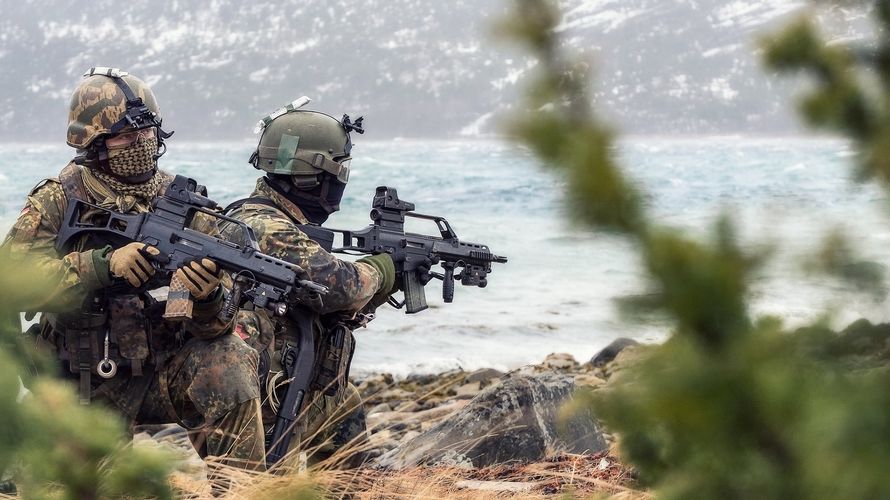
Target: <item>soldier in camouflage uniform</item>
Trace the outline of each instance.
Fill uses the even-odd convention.
[[[92,68],[71,99],[67,143],[78,150],[77,157],[62,170],[58,178],[44,180],[34,188],[2,247],[9,259],[20,259],[44,271],[54,285],[46,294],[19,305],[22,310],[42,312],[37,343],[58,356],[65,372],[79,383],[81,401],[98,400],[114,406],[134,424],[178,423],[188,429],[193,442],[200,455],[221,457],[229,463],[251,468],[264,468],[263,426],[259,413],[258,355],[216,317],[222,302],[219,274],[213,261],[192,262],[176,271],[173,280],[181,283],[195,301],[192,319],[182,323],[163,320],[164,296],[148,287],[164,285],[151,280],[154,270],[149,260],[159,250],[135,242],[115,249],[97,237],[84,237],[73,248],[57,251],[54,245],[70,200],[77,199],[127,214],[150,211],[153,200],[169,185],[173,176],[157,168],[157,160],[164,151],[163,140],[170,136],[161,129],[157,103],[151,90],[141,80],[111,68]],[[196,218],[193,228],[209,234],[219,234],[213,217]],[[92,221],[98,211],[85,212],[81,220]]]
[[[321,346],[316,361],[316,371],[337,376],[316,379],[313,385],[315,390],[301,414],[296,436],[306,442],[315,460],[325,457],[346,443],[360,443],[366,436],[365,416],[358,391],[345,378],[354,347],[351,330],[356,325],[359,311],[370,313],[392,294],[395,281],[395,269],[392,259],[386,254],[365,257],[354,263],[335,258],[299,229],[298,225],[322,223],[337,209],[348,179],[351,147],[349,131],[357,129],[345,116],[343,123],[323,113],[297,109],[300,104],[296,101],[261,121],[262,137],[250,161],[257,168],[266,172],[258,181],[251,196],[230,206],[229,215],[249,225],[255,233],[262,252],[298,265],[307,272],[311,280],[329,287],[330,292],[323,297],[322,303],[303,313],[310,315],[317,346]],[[291,342],[306,332],[299,331],[296,321],[288,318],[273,318],[265,311],[240,311],[235,330],[259,351],[271,366],[264,379],[264,417],[268,428],[274,423],[277,402],[283,399],[287,386],[281,379],[280,351],[284,342]],[[348,325],[346,340],[337,352],[326,351],[331,329]],[[240,233],[235,226],[222,223],[224,237],[237,241]],[[323,366],[332,359],[339,360],[340,366]],[[299,445],[299,438],[291,441],[291,449]]]

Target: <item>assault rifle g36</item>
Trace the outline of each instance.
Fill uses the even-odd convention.
[[[427,309],[424,286],[432,276],[443,281],[443,298],[446,303],[453,302],[455,279],[459,279],[462,285],[484,288],[487,284],[487,276],[491,271],[491,263],[506,263],[508,258],[492,254],[488,246],[481,244],[461,242],[448,222],[442,217],[414,213],[415,205],[399,199],[395,188],[383,186],[377,188],[370,214],[373,224],[358,231],[331,229],[313,225],[303,225],[299,228],[329,252],[359,255],[389,253],[395,262],[397,274],[402,276],[403,302],[391,301],[392,305],[397,308],[405,307],[407,313],[412,314]],[[405,217],[429,220],[437,225],[440,235],[432,236],[404,232]],[[433,264],[441,264],[444,273],[430,273],[427,277],[421,268],[428,264],[427,258]],[[339,234],[342,246],[335,246]]]
[[[373,224],[361,230],[353,231],[325,228],[315,225],[300,225],[299,229],[329,252],[358,255],[387,253],[392,256],[397,271],[402,277],[403,302],[390,302],[397,308],[405,307],[408,313],[416,313],[427,308],[424,287],[432,276],[443,280],[443,299],[452,303],[456,278],[464,285],[485,287],[492,262],[507,263],[507,258],[492,254],[486,245],[461,242],[447,221],[441,217],[414,213],[415,204],[400,200],[394,188],[383,186],[377,188],[370,214]],[[316,348],[313,334],[300,335],[298,344],[285,343],[282,349],[281,362],[289,386],[278,412],[267,455],[268,466],[276,464],[288,451],[294,435],[294,429],[305,400],[318,376],[315,370]],[[406,216],[434,221],[439,230],[440,236],[405,233],[404,226]],[[338,360],[346,359],[346,371],[352,352],[343,353],[343,339],[351,333],[341,324],[329,336]],[[302,322],[301,331],[311,332],[311,324],[307,324],[308,315],[293,315],[293,320]],[[248,202],[262,202],[262,199],[244,199],[232,204],[225,211],[233,210]],[[442,265],[444,273],[429,273],[428,265],[437,263]],[[325,389],[329,384],[316,382],[316,388]],[[334,246],[339,234],[341,246]]]
[[[237,275],[239,283],[249,282],[249,286],[239,290],[240,294],[229,294],[224,309],[225,319],[230,319],[240,305],[242,294],[256,306],[268,309],[277,315],[284,315],[292,302],[299,298],[308,301],[321,299],[319,295],[328,292],[326,287],[305,279],[305,272],[298,266],[261,253],[252,229],[245,224],[214,211],[217,203],[199,193],[198,184],[192,179],[177,175],[162,197],[156,199],[153,212],[138,214],[123,214],[80,200],[70,200],[56,243],[57,252],[65,253],[84,236],[92,235],[117,246],[138,241],[156,247],[161,254],[152,258],[154,267],[168,275],[191,260],[212,259],[222,269]],[[236,224],[244,233],[245,245],[240,245],[188,228],[197,212]],[[167,305],[168,314],[174,300],[188,300],[187,291],[185,297],[177,296],[172,283]],[[82,220],[86,212],[92,212],[88,223]]]

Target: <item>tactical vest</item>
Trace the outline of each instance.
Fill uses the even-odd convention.
[[[60,359],[67,362],[71,373],[79,375],[80,397],[81,403],[88,404],[93,386],[93,375],[99,375],[98,368],[100,362],[107,357],[116,363],[118,371],[123,370],[136,377],[143,375],[143,367],[151,352],[151,321],[152,311],[146,311],[146,300],[141,295],[132,293],[132,288],[126,287],[117,288],[112,287],[93,291],[87,295],[80,310],[66,313],[44,313],[42,330],[47,339],[54,343]],[[60,173],[59,180],[65,196],[65,206],[72,199],[91,201],[89,193],[83,181],[81,167],[70,162]],[[80,251],[104,247],[107,243],[95,236],[87,236],[80,240],[74,250]],[[166,190],[173,178],[164,172],[160,192]]]
[[[353,324],[345,315],[337,313],[322,316],[308,309],[302,309],[303,314],[311,315],[312,332],[302,332],[296,323],[285,317],[275,317],[264,311],[256,311],[266,316],[268,323],[274,325],[274,332],[264,335],[272,340],[272,349],[280,356],[284,342],[295,341],[300,335],[309,334],[314,335],[317,348],[314,366],[314,375],[310,388],[315,391],[321,391],[330,396],[335,395],[346,386],[355,349],[353,330],[360,325]],[[333,241],[318,241],[319,233],[311,231],[313,226],[304,224],[270,199],[262,197],[251,197],[233,201],[222,212],[231,218],[247,204],[261,205],[273,209],[278,213],[286,217],[308,236],[328,250],[332,247]],[[277,360],[271,365],[277,370],[281,369],[281,361]],[[265,381],[268,370],[261,370],[260,379]],[[266,346],[259,346],[258,351],[265,352]],[[322,236],[330,236],[326,231]],[[263,383],[262,388],[267,389]]]

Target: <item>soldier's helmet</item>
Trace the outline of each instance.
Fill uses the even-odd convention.
[[[67,135],[67,145],[82,150],[87,148],[99,137],[117,133],[125,128],[138,129],[161,125],[160,111],[155,96],[147,84],[140,79],[114,68],[91,68],[73,94],[70,101]]]
[[[259,143],[250,160],[254,167],[270,174],[289,176],[297,189],[311,189],[330,179],[344,185],[348,182],[352,145],[349,132],[364,133],[361,117],[353,123],[346,114],[341,121],[321,112],[298,109],[310,101],[304,97],[262,119],[255,130],[262,133]]]

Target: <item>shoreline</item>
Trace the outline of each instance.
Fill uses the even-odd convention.
[[[556,441],[530,453],[523,439],[539,431],[545,435],[555,432],[556,420],[563,420],[561,409],[579,387],[596,391],[607,386],[608,380],[645,350],[645,346],[629,339],[618,339],[588,361],[580,362],[564,352],[549,355],[540,363],[505,372],[488,368],[470,371],[456,370],[435,374],[412,375],[399,380],[386,372],[351,379],[361,394],[367,418],[368,441],[350,449],[350,445],[318,463],[301,454],[296,460],[296,470],[283,476],[270,473],[249,474],[222,466],[223,475],[232,475],[232,487],[226,495],[235,498],[263,495],[287,483],[290,488],[300,481],[333,496],[429,498],[547,498],[569,494],[617,496],[621,498],[648,498],[652,496],[637,484],[635,471],[622,463],[615,440],[589,412],[582,415],[584,426],[595,431],[599,446],[592,449],[559,445]],[[185,498],[204,498],[209,490],[208,471],[222,467],[215,463],[205,464],[194,451],[184,431],[173,428],[144,430],[134,438],[135,445],[174,448],[184,458],[169,480]],[[473,431],[477,425],[482,436],[457,443],[479,448],[480,441],[488,440],[486,453],[497,456],[479,459],[480,454],[458,450],[444,437],[452,426],[463,426],[460,432]],[[531,395],[514,392],[519,381],[562,386],[561,398],[549,398],[556,393],[544,391]],[[498,425],[521,413],[528,416],[531,410],[535,421],[548,420],[548,427],[537,429],[532,425]],[[450,450],[444,455],[434,449],[440,444]],[[497,416],[490,409],[508,408]]]

